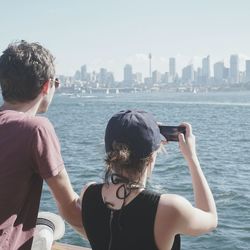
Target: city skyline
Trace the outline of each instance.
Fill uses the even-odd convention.
[[[230,56],[231,54],[224,58],[217,60],[214,59],[219,57],[214,57],[210,55],[203,56],[194,56],[190,58],[180,55],[167,57],[161,56],[156,58],[151,52],[151,71],[158,70],[164,72],[169,68],[169,59],[174,58],[176,63],[176,67],[175,69],[176,73],[181,74],[184,67],[193,64],[194,68],[196,69],[201,66],[203,58],[207,56],[210,56],[211,65],[212,65],[218,62],[223,62],[226,67],[230,67]],[[132,65],[135,71],[141,72],[146,78],[148,75],[148,66],[149,68],[148,61],[149,61],[148,54],[137,54],[133,56],[126,60],[122,60],[117,63],[115,70],[113,64],[114,60],[112,64],[108,62],[100,65],[88,64],[88,67],[90,71],[97,71],[101,68],[107,68],[112,71],[117,79],[121,81],[123,78],[123,66],[127,64]],[[239,67],[241,71],[245,71],[245,61],[250,59],[248,56],[240,54],[233,53],[239,55]],[[71,76],[79,68],[83,65],[87,64],[83,62],[72,72]],[[213,74],[213,68],[211,68],[211,74]]]
[[[145,75],[138,71],[134,70],[133,64],[126,63],[123,67],[123,78],[122,80],[126,82],[132,80],[124,78],[124,75],[126,75],[126,72],[130,72],[127,74],[132,74],[132,70],[135,73],[141,73],[143,77],[152,77],[152,73],[156,71],[163,73],[168,73],[169,77],[173,77],[177,75],[183,75],[183,70],[191,65],[194,71],[198,71],[201,70],[201,75],[204,76],[203,82],[206,82],[208,78],[214,77],[216,78],[219,74],[218,67],[221,67],[229,69],[233,67],[233,68],[237,68],[237,72],[234,73],[235,75],[241,72],[246,72],[249,67],[249,63],[250,59],[246,58],[240,58],[240,55],[236,54],[232,54],[229,56],[228,63],[225,63],[225,60],[222,60],[212,63],[210,59],[211,59],[210,55],[205,57],[201,58],[200,63],[196,65],[191,61],[180,70],[180,72],[176,71],[177,65],[178,63],[175,57],[170,57],[166,61],[165,67],[163,72],[156,68],[152,68],[152,53],[148,53],[147,60],[145,57],[145,61],[147,64],[145,70],[148,70]],[[86,75],[86,69],[87,65],[83,64],[80,70],[81,72],[83,67]],[[97,72],[100,69],[91,69],[88,71]],[[108,70],[114,74],[110,69],[106,67],[99,68]],[[238,64],[234,67],[233,66],[234,64]],[[80,71],[77,68],[76,71]],[[121,79],[118,80],[121,81]]]
[[[106,68],[101,68],[92,72],[87,70],[87,65],[82,65],[80,69],[76,70],[75,74],[68,77],[61,75],[62,82],[68,82],[71,84],[78,83],[86,85],[91,85],[96,87],[105,86],[114,86],[122,83],[123,86],[130,87],[143,84],[146,86],[152,86],[156,84],[167,84],[171,83],[180,84],[200,84],[204,85],[219,84],[229,84],[250,83],[250,60],[244,60],[244,69],[240,69],[240,57],[236,54],[230,55],[230,59],[229,66],[225,65],[225,63],[221,61],[212,64],[209,55],[201,59],[201,65],[195,68],[192,63],[187,65],[182,69],[180,75],[176,70],[176,60],[173,56],[169,58],[168,69],[166,67],[164,72],[160,72],[158,69],[152,70],[152,66],[151,62],[152,58],[152,54],[148,53],[148,72],[145,76],[140,72],[134,70],[133,65],[129,64],[125,64],[123,67],[123,78],[122,80],[115,78],[114,73]]]
[[[159,0],[154,1],[132,0],[122,1],[108,0],[103,2],[96,0],[88,1],[76,0],[72,2],[56,0],[52,1],[46,0],[35,3],[29,0],[19,2],[13,1],[1,1],[0,32],[1,32],[0,51],[3,51],[10,42],[23,39],[29,41],[36,41],[49,48],[56,58],[57,74],[71,75],[83,64],[87,64],[90,70],[96,70],[104,67],[115,73],[115,78],[122,80],[123,74],[123,65],[128,64],[133,65],[134,69],[144,75],[148,72],[148,53],[152,53],[152,71],[157,70],[164,72],[170,57],[175,58],[177,63],[176,71],[180,74],[183,67],[191,63],[196,67],[205,56],[210,55],[211,64],[224,60],[226,65],[230,64],[229,55],[234,54],[239,54],[243,61],[250,58],[250,37],[247,31],[250,20],[249,10],[250,2],[246,0],[242,0],[231,2],[225,0],[197,1],[199,0],[181,1]]]

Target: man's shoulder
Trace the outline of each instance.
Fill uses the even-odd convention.
[[[49,126],[51,127],[52,125],[48,118],[43,116],[32,116],[26,115],[24,122],[27,122],[25,123],[29,124],[34,127],[38,127]]]
[[[26,130],[31,131],[50,131],[54,133],[54,128],[52,124],[49,120],[49,119],[43,116],[38,115],[36,116],[25,114],[24,114],[21,120],[18,121],[22,123],[22,127]]]
[[[49,120],[49,119],[43,116],[36,116],[21,112],[20,112],[8,110],[7,111],[3,111],[0,117],[0,124],[5,125],[11,125],[11,127],[13,127],[17,126],[18,128],[25,129],[31,129],[35,128],[44,127],[53,128],[53,126]]]
[[[12,121],[12,123],[16,124],[21,130],[25,130],[32,131],[43,129],[48,130],[53,130],[53,126],[49,120],[48,118],[41,116],[33,116],[28,114],[22,113],[24,114],[17,115]]]

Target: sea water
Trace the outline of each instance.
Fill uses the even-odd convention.
[[[171,125],[177,125],[184,121],[191,123],[195,134],[198,156],[203,170],[214,195],[217,206],[219,221],[217,229],[212,232],[199,237],[182,236],[182,249],[224,249],[228,250],[245,249],[250,249],[250,187],[249,183],[250,177],[250,92],[222,92],[196,93],[173,93],[163,92],[145,93],[134,93],[106,95],[74,95],[56,94],[47,115],[53,124],[60,140],[62,153],[73,187],[79,193],[85,183],[92,181],[100,182],[103,176],[104,140],[105,127],[109,119],[115,112],[126,109],[136,109],[150,111],[158,121]],[[166,152],[158,156],[153,175],[149,182],[150,187],[159,192],[175,193],[184,196],[194,205],[194,199],[191,181],[187,166],[178,148],[178,143],[172,142],[166,145]],[[57,212],[56,206],[48,189],[45,184],[42,196],[40,210],[46,211]],[[84,246],[89,246],[88,242],[76,234],[71,228],[67,226],[65,235],[61,242]]]

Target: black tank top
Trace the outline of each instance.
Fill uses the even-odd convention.
[[[82,203],[82,213],[83,223],[88,239],[93,250],[158,250],[154,237],[154,223],[157,209],[160,197],[160,195],[151,191],[144,190],[138,195],[128,204],[121,210],[111,210],[104,204],[101,193],[103,184],[96,184],[88,187],[84,195]],[[180,250],[180,236],[176,235],[172,250]]]

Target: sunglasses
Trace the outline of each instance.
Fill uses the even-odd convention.
[[[55,88],[58,88],[60,84],[60,82],[58,78],[54,78],[56,79],[51,79],[51,82],[55,82],[54,83]]]
[[[54,85],[55,83],[55,88],[58,88],[60,84],[60,82],[58,78],[55,78]]]

